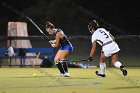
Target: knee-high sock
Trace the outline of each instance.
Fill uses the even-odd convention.
[[[116,61],[114,65],[115,67],[119,68],[121,68],[119,67],[123,65],[118,61]]]
[[[100,74],[105,74],[106,64],[104,63],[100,63]]]
[[[55,63],[60,72],[60,73],[64,74],[65,72],[63,66],[64,65],[60,62],[57,62]]]
[[[67,71],[68,73],[68,66],[67,62],[61,62],[63,63],[63,67],[66,73]]]

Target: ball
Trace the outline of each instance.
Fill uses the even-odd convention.
[[[33,75],[35,78],[37,74],[33,74]]]

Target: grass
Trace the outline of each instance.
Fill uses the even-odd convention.
[[[140,89],[140,73],[139,75],[140,69],[138,68],[128,68],[128,76],[124,77],[119,69],[111,68],[107,68],[106,74],[107,76],[106,78],[102,78],[95,75],[94,72],[99,69],[97,68],[92,68],[94,69],[88,68],[90,69],[73,68],[69,69],[70,74],[71,72],[71,77],[57,77],[54,75],[58,73],[58,70],[55,68],[0,68],[0,93],[103,93],[139,93]],[[35,76],[34,78],[33,74],[37,74],[36,78]]]

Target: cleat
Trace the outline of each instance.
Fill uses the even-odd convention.
[[[120,69],[125,77],[126,75],[127,77],[127,71],[124,66],[121,66]]]
[[[105,74],[99,74],[99,72],[97,71],[95,72],[97,76],[105,77]]]
[[[64,75],[62,76],[66,77],[70,77],[70,74],[68,73],[64,73]]]
[[[62,73],[59,74],[55,75],[57,76],[61,76],[60,77],[65,75]]]

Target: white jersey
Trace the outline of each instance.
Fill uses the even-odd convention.
[[[99,28],[93,33],[92,38],[92,43],[96,41],[98,43],[102,46],[102,44],[106,43],[110,41],[114,41],[113,40],[108,31],[107,31],[103,28]]]
[[[103,46],[102,49],[103,52],[106,57],[108,57],[117,52],[120,50],[116,42],[114,42],[112,37],[111,36],[108,31],[107,31],[103,28],[99,28],[93,33],[92,38],[92,43],[95,42],[99,43],[102,47]],[[103,45],[106,44],[107,42],[108,44],[104,46]],[[109,42],[110,42],[112,43],[108,43]]]

